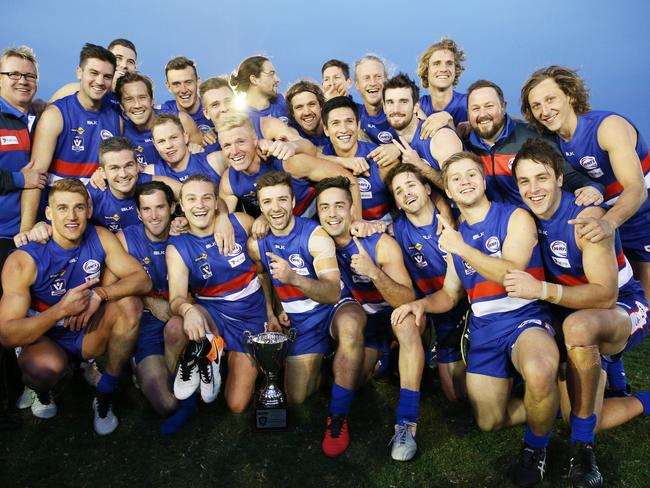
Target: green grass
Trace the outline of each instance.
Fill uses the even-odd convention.
[[[365,486],[510,487],[510,467],[516,457],[523,434],[521,426],[497,433],[481,433],[476,428],[468,405],[447,403],[437,388],[422,394],[418,427],[418,456],[409,463],[392,462],[387,444],[392,432],[398,389],[396,381],[370,383],[357,394],[349,418],[352,443],[347,453],[336,459],[325,458],[320,448],[328,402],[327,387],[290,413],[290,430],[280,433],[253,433],[252,414],[234,415],[226,410],[222,397],[214,404],[201,406],[199,414],[178,436],[164,437],[158,433],[160,421],[139,392],[125,379],[115,406],[122,425],[114,434],[102,438],[92,432],[91,391],[80,378],[75,378],[63,388],[58,400],[59,416],[49,421],[35,420],[28,410],[19,415],[23,425],[19,431],[0,433],[0,487],[73,486],[87,487],[240,486],[274,486],[361,487]],[[648,419],[638,418],[622,427],[599,435],[597,449],[599,465],[608,486],[650,487],[646,466],[650,455],[650,425]],[[542,487],[568,486],[568,431],[559,421],[549,447],[547,476]],[[636,390],[650,389],[650,342],[625,357],[629,380]]]

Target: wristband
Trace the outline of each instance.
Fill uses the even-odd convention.
[[[557,304],[561,301],[563,294],[563,286],[558,284],[556,285],[557,293],[557,297],[556,295],[555,299],[551,300],[551,303],[556,304]]]
[[[109,296],[106,290],[102,287],[97,287],[92,290],[101,298],[102,302],[106,302],[110,300]]]
[[[540,297],[541,300],[546,300],[548,297],[548,284],[546,281],[542,281],[542,291]]]

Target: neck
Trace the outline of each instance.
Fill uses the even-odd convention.
[[[173,164],[168,162],[167,163],[174,171],[178,172],[183,171],[187,168],[189,161],[190,157],[190,153],[189,150],[188,150],[182,159],[176,163]]]
[[[126,192],[123,192],[113,188],[109,185],[109,190],[117,199],[122,200],[133,197],[135,192],[135,184],[133,187],[130,191]]]
[[[352,240],[352,236],[349,231],[349,228],[348,230],[339,236],[333,239],[337,248],[342,249],[340,248],[345,248],[350,242]]]
[[[444,109],[448,104],[451,100],[453,96],[453,85],[445,89],[438,89],[434,87],[429,86],[429,94],[431,98],[433,108],[439,111]]]
[[[270,102],[269,98],[261,93],[255,88],[251,87],[246,95],[246,104],[258,110],[264,110],[270,106]]]
[[[146,226],[144,228],[146,237],[151,241],[154,242],[165,242],[168,240],[169,236],[169,225],[163,233],[157,236],[153,234],[148,230]]]
[[[193,105],[188,109],[183,108],[176,100],[176,105],[179,111],[180,112],[184,112],[193,115],[199,110],[200,104],[199,98],[197,97]]]
[[[153,119],[153,110],[152,113],[150,117],[144,123],[139,125],[134,123],[135,126],[138,131],[143,132],[150,130],[152,125]]]
[[[572,110],[564,124],[560,128],[557,133],[565,142],[571,140],[577,128],[578,121],[577,116]]]
[[[429,200],[420,210],[414,213],[404,213],[409,221],[416,226],[420,227],[430,225],[432,224],[434,215],[434,207],[433,203]]]
[[[379,105],[373,105],[368,102],[364,99],[364,106],[367,112],[370,116],[376,116],[382,110],[382,106],[381,99],[378,104]]]
[[[190,221],[189,226],[189,232],[193,235],[199,237],[207,237],[212,235],[213,233],[214,224],[216,219],[216,213],[214,219],[213,217],[211,224],[210,224],[204,228],[195,227]]]
[[[289,223],[284,229],[280,230],[275,229],[271,226],[271,232],[276,236],[285,236],[291,233],[291,232],[295,226],[295,219],[293,215],[290,217],[290,221]]]
[[[320,136],[324,134],[324,130],[322,121],[319,122],[319,123],[313,130],[309,131],[303,128],[303,132],[307,135],[312,136]]]
[[[94,100],[90,98],[81,90],[77,94],[77,99],[84,109],[97,112],[101,109],[103,98],[99,100]]]
[[[560,205],[562,197],[562,193],[558,192],[555,200],[547,211],[537,216],[539,218],[546,221],[551,220],[557,211]]]
[[[489,138],[481,138],[487,146],[493,147],[496,141],[505,129],[505,119],[503,125],[494,136],[488,139]]]
[[[466,207],[458,204],[458,206],[463,216],[467,222],[471,225],[480,222],[484,220],[490,208],[491,202],[484,195],[483,198],[470,207]]]
[[[333,144],[333,146],[335,150],[336,156],[345,158],[354,157],[355,157],[358,150],[358,139],[350,150],[346,151],[340,150],[335,146]]]
[[[52,240],[62,248],[66,250],[72,249],[77,247],[80,245],[83,235],[83,233],[78,239],[74,240],[70,240],[62,236],[55,232],[53,232]]]
[[[261,161],[260,157],[256,154],[254,161],[252,162],[246,170],[243,170],[244,173],[248,175],[252,175],[256,174],[260,171],[261,165]]]
[[[19,111],[26,115],[28,114],[31,107],[31,100],[28,102],[24,104],[16,104],[11,102],[5,98],[4,97],[0,97],[1,98],[9,105]]]
[[[413,116],[411,120],[407,126],[401,130],[397,130],[397,133],[402,136],[410,143],[413,138],[418,126],[419,120],[417,117]]]

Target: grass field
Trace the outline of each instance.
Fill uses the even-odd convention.
[[[103,439],[92,431],[91,388],[76,377],[62,389],[58,400],[59,414],[55,419],[44,421],[33,418],[28,410],[18,415],[23,424],[21,430],[0,433],[0,487],[116,487],[249,486],[386,487],[417,486],[440,487],[510,487],[510,467],[517,455],[523,432],[522,427],[491,434],[479,432],[474,424],[468,404],[449,404],[432,382],[421,398],[418,428],[418,456],[409,463],[392,462],[387,444],[392,433],[398,389],[397,380],[370,383],[357,393],[349,419],[352,442],[349,450],[338,459],[326,459],[320,448],[329,395],[325,387],[302,406],[290,410],[290,431],[281,433],[253,433],[251,412],[238,416],[227,412],[222,396],[213,405],[202,405],[198,416],[178,435],[166,438],[158,433],[160,421],[137,390],[125,378],[115,406],[121,425],[115,433]],[[647,461],[650,457],[650,420],[638,418],[626,425],[597,436],[598,462],[608,487],[650,487]],[[548,472],[542,487],[568,486],[568,430],[558,421],[548,452]],[[650,389],[650,341],[625,357],[629,381],[636,390]]]

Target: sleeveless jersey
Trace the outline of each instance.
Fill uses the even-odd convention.
[[[133,225],[142,224],[137,213],[137,205],[133,197],[128,197],[121,200],[113,194],[109,187],[104,191],[94,188],[89,183],[86,187],[91,197],[93,205],[93,211],[91,219],[95,224],[103,227],[114,233]],[[139,173],[137,185],[152,181],[151,175]]]
[[[214,128],[214,124],[204,115],[202,102],[199,97],[199,106],[197,111],[193,114],[188,114],[196,124],[199,129],[203,134]],[[178,115],[180,112],[175,99],[164,102],[158,110],[163,113],[173,113]]]
[[[319,279],[313,266],[313,258],[309,252],[308,245],[309,239],[315,230],[320,227],[314,220],[294,216],[295,222],[294,227],[287,236],[276,236],[271,232],[265,237],[257,241],[262,262],[270,270],[270,259],[266,256],[266,252],[271,252],[286,260],[295,272],[302,276],[312,279]],[[271,280],[284,310],[288,315],[293,326],[297,328],[299,334],[304,334],[310,331],[320,330],[327,327],[327,318],[334,305],[319,303],[306,296],[301,290],[291,285],[281,283],[271,276]]]
[[[359,253],[359,249],[353,239],[343,248],[337,248],[336,255],[341,275],[341,279],[345,286],[344,293],[354,298],[364,309],[368,314],[372,314],[391,309],[390,305],[386,303],[382,295],[369,277],[358,274],[352,270],[350,265],[352,256]],[[375,234],[369,237],[357,238],[376,266],[376,247],[379,240],[383,234]]]
[[[314,146],[319,147],[323,147],[329,142],[329,138],[323,133],[320,135],[310,135],[305,132],[300,125],[293,121],[290,121],[289,126],[297,130],[299,134],[302,138],[310,141]]]
[[[250,175],[242,171],[235,171],[232,167],[228,169],[228,176],[232,191],[235,196],[253,206],[259,209],[259,205],[255,191],[255,183],[258,178],[272,171],[285,171],[283,161],[270,156],[267,160],[261,162],[260,168],[257,173]],[[310,181],[303,178],[296,178],[292,177],[292,185],[294,192],[296,201],[296,205],[293,211],[294,216],[311,217],[315,215],[315,211],[314,200],[315,190]]]
[[[383,109],[376,115],[372,116],[368,113],[363,103],[358,103],[360,127],[366,134],[373,143],[378,145],[390,143],[393,139],[397,137],[397,134],[388,122]]]
[[[578,171],[588,175],[591,179],[605,186],[604,196],[606,205],[613,205],[623,190],[614,173],[608,153],[599,147],[597,136],[598,129],[605,118],[611,115],[619,115],[612,112],[604,111],[592,111],[577,116],[578,120],[576,129],[571,140],[567,142],[556,136],[559,145],[567,161]],[[647,235],[650,224],[650,199],[646,199],[637,212],[620,227],[621,237],[623,242]],[[637,138],[636,151],[640,161],[645,180],[645,186],[650,190],[650,152],[646,143],[641,134],[637,131]]]
[[[424,122],[425,121],[419,121],[417,128],[409,145],[417,152],[421,159],[423,159],[434,169],[440,171],[440,164],[432,154],[430,148],[431,138],[421,139],[421,128]]]
[[[466,262],[457,255],[453,255],[453,263],[459,278],[468,295],[472,311],[470,326],[471,331],[483,329],[478,335],[487,334],[492,337],[498,337],[509,334],[522,320],[547,318],[546,306],[540,301],[509,297],[503,286],[483,278]],[[501,257],[502,246],[507,236],[508,224],[513,213],[518,207],[510,205],[492,202],[489,210],[483,221],[470,225],[465,220],[458,229],[466,243],[483,253],[493,257]],[[537,279],[544,280],[544,269],[538,243],[533,250],[530,262],[525,270]]]
[[[362,202],[362,215],[365,220],[375,220],[383,218],[389,211],[389,203],[388,191],[381,177],[378,165],[371,159],[366,156],[376,148],[374,144],[362,141],[358,141],[358,148],[355,157],[365,157],[369,165],[369,177],[361,176],[357,176],[358,183]],[[322,150],[322,154],[326,156],[336,156],[336,152],[330,141]]]
[[[99,145],[101,141],[120,134],[119,114],[113,108],[110,101],[104,98],[99,112],[88,111],[81,105],[77,98],[77,93],[52,102],[59,110],[63,119],[63,128],[58,137],[49,172],[49,180],[50,184],[59,179],[71,177],[79,179],[86,183],[98,166],[98,155]]]
[[[30,158],[31,144],[30,135],[27,125],[15,115],[3,111],[0,115],[0,169],[14,173],[19,173],[27,164]],[[4,195],[0,195],[0,206],[3,210],[0,214],[0,239],[13,239],[14,235],[18,233],[20,226],[20,201],[22,192],[17,189]]]
[[[30,309],[30,314],[41,312],[58,303],[68,290],[72,289],[93,278],[99,278],[105,263],[106,254],[94,226],[89,225],[83,235],[79,246],[71,249],[64,249],[51,239],[45,244],[31,242],[19,249],[28,253],[35,261],[37,268],[37,274],[35,282],[30,286],[32,298]],[[62,326],[63,320],[55,325]]]
[[[198,153],[194,154],[190,154],[189,160],[186,168],[180,171],[176,171],[170,167],[168,163],[161,159],[154,163],[154,174],[158,176],[166,176],[172,178],[181,183],[194,174],[201,174],[207,176],[215,182],[218,188],[221,178],[221,176],[210,166],[205,153]]]
[[[229,255],[222,255],[219,251],[213,236],[199,237],[188,233],[177,236],[170,237],[169,244],[175,247],[189,271],[189,289],[195,296],[198,303],[214,308],[224,315],[240,321],[259,321],[260,317],[266,317],[265,300],[257,274],[256,267],[246,252],[247,234],[235,216],[230,213],[229,218],[235,230],[235,246]],[[218,328],[223,324],[217,323]]]
[[[260,110],[250,106],[247,106],[247,112],[251,120],[262,117],[271,116],[279,119],[286,124],[289,122],[289,115],[287,105],[283,95],[278,94],[276,99],[272,103],[270,100],[269,106],[264,109]]]
[[[148,296],[169,299],[169,292],[167,276],[167,269],[165,257],[165,253],[168,241],[159,242],[151,241],[147,236],[145,232],[144,226],[141,224],[128,227],[123,230],[124,237],[127,245],[127,251],[131,256],[135,257],[145,270],[152,282],[152,289]]]
[[[453,92],[451,100],[443,110],[449,113],[453,119],[455,125],[468,121],[467,106],[467,95],[453,90]],[[427,116],[440,111],[433,108],[430,94],[424,94],[419,101],[420,107]]]
[[[123,131],[123,135],[131,141],[135,147],[136,162],[142,167],[152,164],[160,160],[159,155],[154,145],[151,130],[147,129],[143,131],[139,130],[132,121],[127,118],[124,120]],[[161,113],[161,110],[153,109],[154,114]]]
[[[547,275],[553,282],[570,286],[588,283],[583,266],[582,253],[577,244],[573,227],[567,225],[567,221],[576,217],[585,208],[575,204],[575,196],[563,191],[559,207],[549,221],[537,218],[539,243]],[[615,238],[615,251],[618,267],[618,277],[619,297],[642,289],[640,285],[633,277],[632,269],[623,252],[622,246],[617,232]]]

